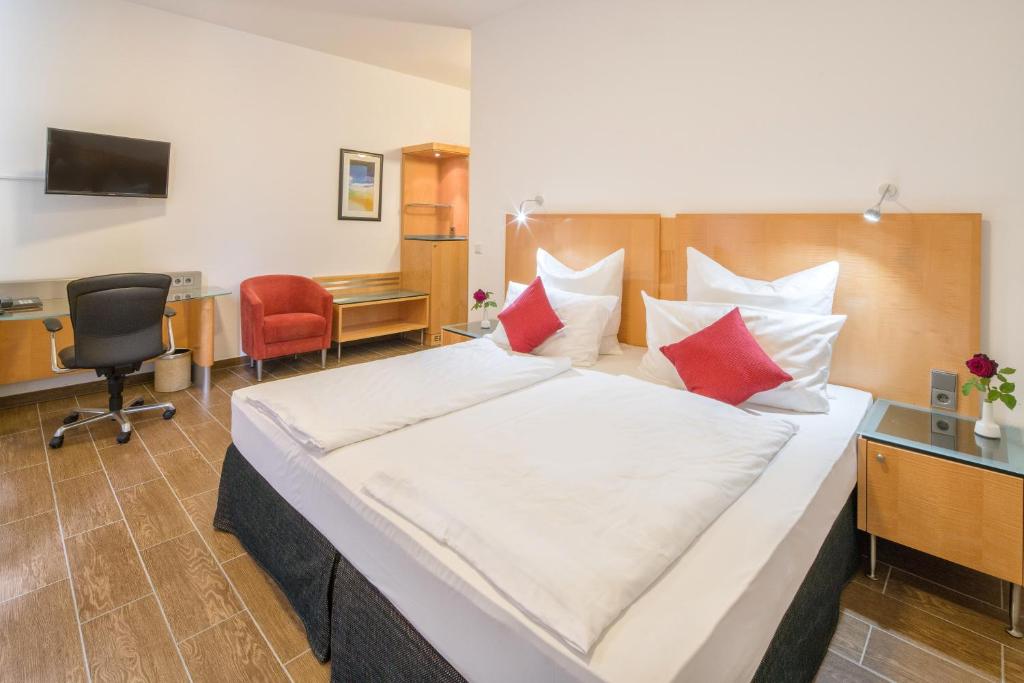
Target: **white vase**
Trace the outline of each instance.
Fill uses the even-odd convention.
[[[981,419],[975,423],[975,433],[980,436],[992,439],[997,439],[1001,437],[1001,431],[1000,426],[994,421],[994,407],[993,402],[983,401]]]
[[[483,310],[483,317],[480,323],[480,327],[484,329],[491,329],[491,322],[488,318],[487,308],[485,307]]]

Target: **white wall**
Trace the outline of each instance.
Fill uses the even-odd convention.
[[[997,359],[1024,369],[1024,316],[1019,299],[1024,291],[1024,127],[1024,4],[1016,0],[887,0],[665,1],[554,0],[534,3],[473,29],[471,206],[473,239],[485,252],[470,259],[470,286],[502,290],[503,214],[523,198],[542,193],[550,211],[649,211],[667,214],[698,211],[861,211],[877,199],[876,187],[888,180],[900,184],[902,209],[922,212],[975,211],[984,213],[983,347]],[[1012,420],[1024,425],[1024,409],[1019,408]]]
[[[393,271],[399,268],[399,218],[400,146],[435,140],[467,145],[469,134],[468,91],[117,0],[0,0],[0,175],[43,173],[46,130],[50,126],[170,141],[172,165],[168,200],[46,196],[41,182],[0,180],[0,280],[59,277],[129,270],[202,270],[209,282],[234,289],[233,297],[218,301],[216,356],[222,358],[240,355],[237,291],[240,280],[259,273],[285,272],[309,275]],[[380,222],[337,221],[339,148],[384,153],[383,214]]]

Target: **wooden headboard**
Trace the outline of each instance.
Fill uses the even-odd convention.
[[[694,247],[744,277],[770,280],[834,259],[841,265],[833,313],[848,315],[835,350],[830,381],[872,392],[875,396],[922,405],[930,403],[929,372],[932,368],[956,372],[962,384],[965,375],[964,360],[980,350],[980,264],[981,214],[885,214],[880,223],[869,223],[859,214],[681,214],[662,220],[661,241],[660,298],[682,300],[686,298],[686,246]],[[961,413],[978,409],[976,397],[965,404],[961,395]]]
[[[618,337],[624,344],[646,345],[645,311],[640,293],[643,289],[656,297],[659,283],[659,238],[661,218],[656,214],[532,214],[526,226],[517,226],[511,216],[506,216],[505,285],[510,281],[528,283],[536,277],[536,249],[543,248],[571,268],[582,269],[621,248],[625,249],[622,319]]]

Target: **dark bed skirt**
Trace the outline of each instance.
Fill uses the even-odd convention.
[[[266,480],[252,467],[232,444],[228,447],[220,480],[218,502],[213,524],[214,528],[234,534],[250,555],[279,585],[304,625],[311,650],[320,662],[329,660],[331,635],[330,610],[335,572],[340,556],[331,543],[274,490]]]
[[[275,579],[303,622],[312,651],[320,661],[332,660],[331,682],[370,681],[388,683],[462,683],[465,679],[419,634],[400,612],[250,465],[232,443],[224,461],[214,527],[234,534],[254,559]],[[840,592],[857,567],[857,553],[854,500],[852,496],[839,515],[765,653],[753,680],[761,683],[813,681],[838,622]]]

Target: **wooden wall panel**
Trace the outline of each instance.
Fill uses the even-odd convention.
[[[463,236],[469,236],[469,157],[451,157],[443,159],[439,162],[439,183],[437,193],[437,202],[445,204],[449,204],[452,208],[445,210],[438,210],[438,214],[446,224],[441,225],[441,234],[448,234],[449,227],[454,226],[456,235]]]
[[[402,166],[402,235],[439,234],[446,234],[449,220],[449,210],[426,206],[409,206],[410,203],[432,203],[439,202],[438,189],[440,182],[440,174],[439,165],[435,159],[410,155],[404,155]]]
[[[980,278],[981,214],[886,214],[880,223],[866,222],[860,214],[681,214],[662,222],[660,298],[686,300],[686,246],[692,246],[741,276],[770,280],[834,259],[842,264],[833,312],[849,316],[835,348],[830,382],[867,390],[879,397],[921,405],[929,404],[929,371],[933,368],[956,372],[962,381],[966,375],[964,360],[980,350]],[[977,411],[977,399],[962,400],[961,412]]]
[[[529,284],[536,276],[536,249],[543,248],[571,268],[582,269],[621,248],[626,249],[621,324],[618,338],[624,343],[642,346],[646,344],[646,322],[641,290],[658,297],[659,273],[659,239],[661,218],[656,214],[554,214],[534,213],[526,226],[518,226],[511,216],[506,216],[505,284],[511,280]]]

